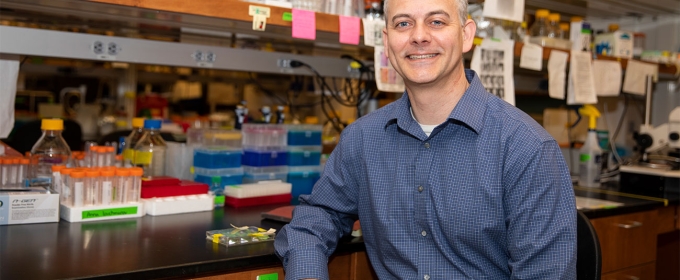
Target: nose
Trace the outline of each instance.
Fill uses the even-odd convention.
[[[411,43],[415,45],[421,45],[428,44],[431,40],[431,36],[430,31],[425,24],[421,23],[420,24],[416,24],[416,26],[412,29],[411,38]]]

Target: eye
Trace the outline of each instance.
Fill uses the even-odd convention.
[[[433,22],[432,20],[432,25],[439,26],[441,26],[445,24],[443,21],[438,20],[434,20]]]
[[[409,23],[404,21],[400,22],[399,21],[396,25],[397,28],[404,27],[408,27],[409,25]]]

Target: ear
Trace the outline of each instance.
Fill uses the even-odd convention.
[[[462,52],[465,53],[469,51],[472,47],[475,36],[476,30],[476,26],[475,22],[471,19],[467,19],[463,27],[462,38],[463,36],[463,45]]]
[[[386,27],[382,29],[383,36],[382,38],[383,42],[383,46],[387,47],[385,49],[386,51],[384,53],[387,58],[389,58],[389,51],[387,51],[388,42],[388,38],[387,29]]]

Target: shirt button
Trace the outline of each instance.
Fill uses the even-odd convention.
[[[418,186],[417,190],[420,192],[422,192],[424,189],[424,187],[422,186]]]
[[[429,149],[430,148],[430,144],[429,143],[425,143],[424,146],[425,148]]]
[[[423,230],[421,233],[421,234],[424,238],[427,234],[427,232]]]
[[[431,277],[427,274],[424,275],[424,280],[429,280],[430,278]]]

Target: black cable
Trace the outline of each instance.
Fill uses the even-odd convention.
[[[629,97],[627,94],[623,94],[625,98],[624,99],[624,105],[622,113],[613,135],[612,140],[615,141],[617,140],[618,134],[622,125],[623,121],[624,117],[625,118],[628,108]],[[615,152],[617,151],[612,151]]]

